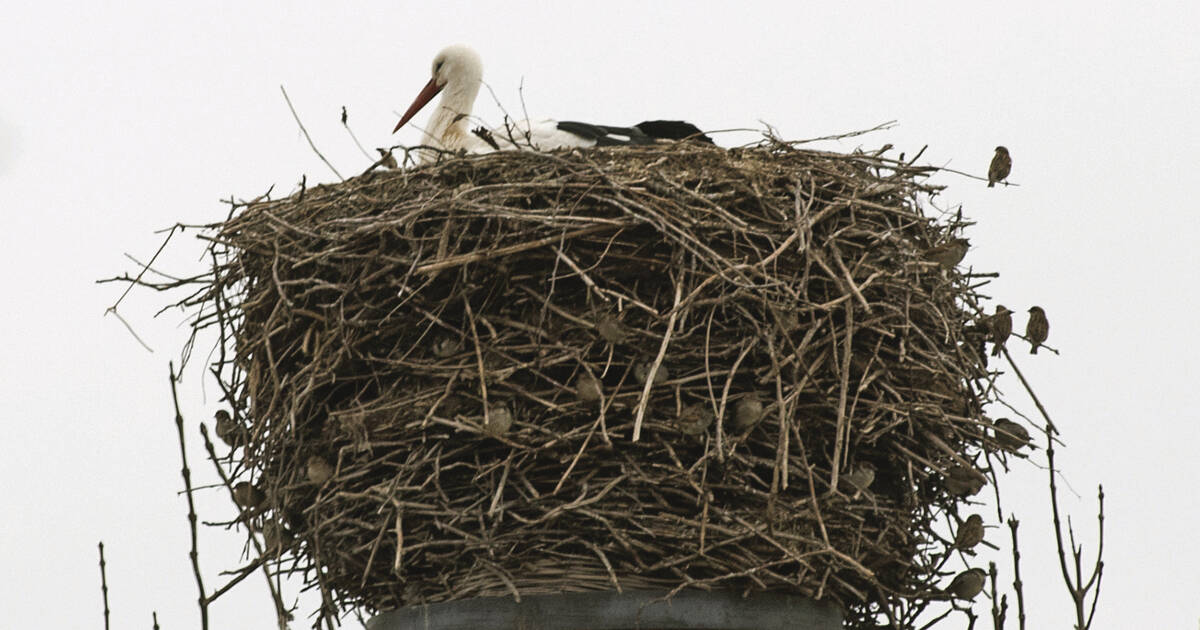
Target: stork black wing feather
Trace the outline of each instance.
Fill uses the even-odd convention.
[[[668,140],[681,140],[688,139],[715,145],[713,140],[694,125],[685,121],[669,120],[655,120],[639,123],[635,127],[643,133],[653,138]]]
[[[559,121],[556,126],[560,130],[587,139],[594,140],[597,146],[612,146],[636,144],[651,144],[655,140],[636,128],[629,128],[598,125],[574,121]]]

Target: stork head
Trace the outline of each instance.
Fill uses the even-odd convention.
[[[472,49],[464,45],[458,44],[447,47],[439,52],[433,60],[431,78],[402,117],[393,132],[400,129],[436,95],[444,90],[449,90],[449,94],[462,95],[464,100],[473,101],[482,79],[482,64],[480,56]],[[467,109],[472,103],[466,103]]]

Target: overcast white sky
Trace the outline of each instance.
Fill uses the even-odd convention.
[[[899,128],[827,148],[894,144],[911,155],[925,145],[928,162],[983,175],[997,143],[1012,150],[1014,187],[988,190],[978,181],[947,176],[941,201],[977,220],[967,263],[1003,274],[987,291],[1017,312],[1042,304],[1051,322],[1050,342],[1064,354],[1015,354],[1063,432],[1065,480],[1082,496],[1064,494],[1065,505],[1092,552],[1096,483],[1108,494],[1106,570],[1096,628],[1194,628],[1200,618],[1195,522],[1200,515],[1197,403],[1198,167],[1200,82],[1199,5],[1193,2],[1123,3],[1071,2],[650,3],[586,3],[338,3],[22,3],[7,7],[0,31],[0,260],[8,278],[0,321],[0,399],[5,432],[0,459],[0,605],[7,628],[102,627],[95,542],[106,541],[114,628],[149,627],[152,609],[170,630],[197,626],[166,368],[187,335],[176,311],[151,320],[164,296],[135,294],[121,309],[156,351],[148,354],[105,311],[120,289],[92,281],[134,268],[122,254],[148,258],[160,242],[156,229],[223,218],[222,197],[289,192],[305,173],[310,183],[333,177],[307,148],[278,92],[284,83],[318,146],[346,174],[367,166],[337,119],[347,105],[352,127],[368,147],[388,145],[396,118],[427,80],[431,57],[447,43],[468,42],[484,55],[486,81],[513,108],[521,79],[530,115],[618,124],[662,117],[686,118],[705,128],[754,127],[767,120],[787,138],[807,138],[866,128],[896,118]],[[1071,620],[1048,529],[1044,474],[1030,469],[1005,478],[1003,491],[1023,522],[1026,592],[1033,627],[1069,627]],[[213,627],[273,627],[273,612],[259,576],[213,607]],[[196,475],[213,478],[194,439],[196,422],[212,418],[215,388],[202,389],[196,362],[182,389]],[[239,537],[209,530],[201,549],[210,588],[237,559]],[[200,245],[185,234],[163,258],[163,268],[182,273],[199,268]],[[217,520],[232,513],[215,492],[201,503],[202,517]],[[1028,413],[1032,408],[1014,380],[1006,388],[1011,400]],[[496,107],[484,102],[477,112],[499,123]],[[418,132],[407,128],[395,140],[415,143]],[[988,540],[1007,541],[1006,530],[993,530]]]

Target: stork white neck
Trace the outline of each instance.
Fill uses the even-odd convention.
[[[467,46],[453,45],[441,51],[433,60],[431,78],[396,127],[397,131],[435,96],[440,92],[441,96],[436,109],[425,128],[422,143],[427,145],[449,150],[469,148],[478,141],[469,131],[469,119],[481,85],[482,75],[482,63],[478,54]]]

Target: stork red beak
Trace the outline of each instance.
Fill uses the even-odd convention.
[[[431,78],[410,106],[392,132],[394,133],[402,127],[435,96],[445,87],[437,85],[436,78]]]

